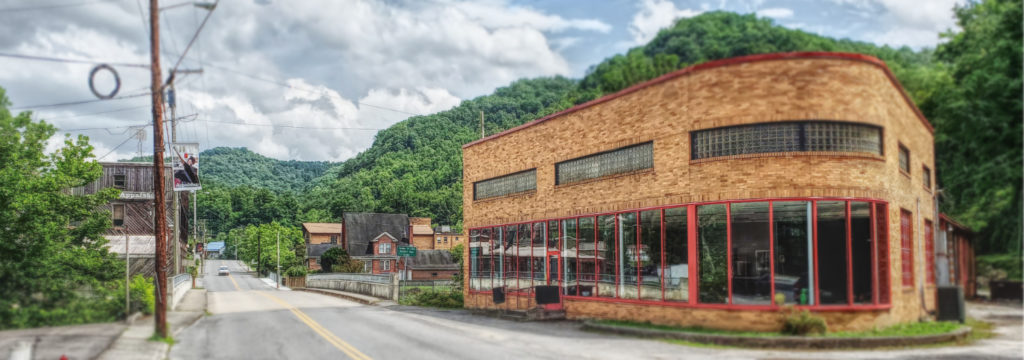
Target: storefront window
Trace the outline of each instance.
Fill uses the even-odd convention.
[[[640,211],[640,248],[638,261],[640,266],[640,298],[647,300],[662,300],[662,276],[663,272],[662,263],[661,226],[661,210]]]
[[[629,300],[688,302],[706,304],[802,306],[890,304],[890,294],[887,213],[887,204],[871,201],[824,200],[782,200],[776,201],[744,201],[672,207],[577,218],[571,218],[470,230],[469,263],[470,291],[479,291],[507,285],[510,292],[521,292],[539,285],[559,285],[567,296],[619,298]],[[905,255],[912,258],[911,215],[904,210]],[[696,272],[694,299],[689,295],[691,270]],[[550,244],[556,247],[559,258],[548,258]],[[934,251],[926,244],[933,240],[925,234],[926,251]],[[912,270],[912,259],[907,259],[905,266]],[[775,303],[776,295],[782,295],[780,303]],[[692,251],[696,264],[688,258]]]
[[[597,218],[597,245],[596,247],[597,257],[596,261],[598,270],[597,280],[597,288],[596,295],[602,297],[616,297],[616,268],[615,219],[615,215],[604,215]]]
[[[579,255],[578,259],[579,289],[580,296],[594,296],[596,288],[596,276],[598,269],[596,266],[596,258],[599,254],[594,250],[596,249],[595,226],[595,219],[592,217],[579,218],[578,240]]]
[[[547,242],[547,251],[558,251],[559,247],[558,248],[559,230],[558,221],[552,220],[548,221],[547,228],[548,233]]]
[[[735,203],[730,206],[731,215],[732,279],[732,303],[740,305],[771,305],[770,234],[771,228],[769,224],[769,202],[752,202],[750,203]]]
[[[806,201],[795,201],[793,202],[773,202],[774,238],[775,247],[774,251],[775,287],[776,294],[781,294],[785,295],[784,304],[813,305],[814,301],[813,259],[810,255],[813,250],[813,233],[811,217],[811,203]]]
[[[516,256],[517,252],[516,239],[516,231],[517,227],[514,225],[505,226],[504,239],[503,273],[504,284],[510,291],[515,289],[517,286],[516,282],[517,260]]]
[[[520,224],[517,233],[517,256],[518,260],[517,275],[517,289],[525,289],[533,286],[531,282],[531,228],[530,224]]]
[[[633,212],[618,214],[619,220],[618,242],[619,268],[619,297],[627,299],[638,299],[638,258],[639,252],[637,248],[638,243],[637,230],[637,214]]]
[[[664,256],[665,260],[665,299],[672,301],[688,301],[689,297],[688,290],[689,269],[688,264],[688,238],[687,207],[667,208],[664,212],[665,234],[664,242],[665,246]]]
[[[547,241],[546,237],[547,233],[544,222],[533,223],[533,236],[531,249],[532,253],[531,264],[532,262],[532,278],[535,280],[533,286],[546,285],[545,278],[547,262],[546,259],[546,245]]]
[[[817,208],[818,284],[820,288],[820,300],[823,305],[848,303],[847,293],[847,240],[846,201],[817,201]]]
[[[697,231],[698,241],[699,274],[698,281],[699,299],[700,303],[727,303],[728,299],[727,270],[727,208],[725,204],[715,204],[697,206],[697,217],[698,227]]]
[[[853,301],[858,304],[873,304],[873,270],[872,241],[871,204],[866,202],[850,202],[851,243],[850,248],[851,254]]]
[[[580,249],[578,241],[577,243],[576,225],[577,221],[574,219],[566,219],[561,221],[562,243],[565,249],[562,253],[564,268],[562,277],[567,286],[566,295],[582,295],[578,290],[579,273]]]
[[[888,215],[887,204],[879,203],[875,205],[875,232],[877,240],[876,243],[877,274],[878,290],[878,299],[880,304],[889,304],[891,286],[889,276],[889,268],[891,263],[889,259],[889,252]]]

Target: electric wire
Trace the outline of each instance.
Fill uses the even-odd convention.
[[[26,11],[43,10],[63,8],[73,7],[96,4],[103,3],[107,3],[115,0],[98,0],[96,1],[81,2],[75,3],[59,4],[36,6],[31,7],[11,8],[0,8],[0,14],[5,13]]]
[[[45,118],[45,120],[51,120],[76,118],[93,116],[97,115],[128,111],[146,108],[150,108],[150,105],[142,105],[140,106],[130,107],[104,111],[84,114],[73,115],[69,116],[53,117]]]
[[[43,56],[8,53],[0,53],[0,57],[14,58],[19,59],[56,62],[69,63],[92,64],[105,64],[113,66],[117,66],[149,69],[150,65],[146,64],[134,63],[108,62],[92,59],[71,59]]]
[[[77,105],[107,101],[120,100],[141,97],[151,95],[148,93],[143,93],[120,96],[108,99],[96,99],[50,104],[41,104],[25,106],[11,107],[11,110],[37,109],[54,107],[69,106]]]

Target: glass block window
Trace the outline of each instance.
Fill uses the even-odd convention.
[[[859,152],[863,152],[881,154],[881,128],[873,126],[859,124],[832,122],[808,122],[804,124],[807,140],[807,151]]]
[[[617,174],[653,168],[653,142],[648,142],[590,155],[565,161],[556,164],[556,184],[567,184]]]
[[[536,169],[529,170],[520,172],[486,180],[480,181],[474,183],[474,200],[478,200],[502,196],[530,191],[536,189]]]
[[[699,159],[748,154],[787,152],[827,151],[834,152],[862,152],[882,155],[881,127],[862,124],[824,121],[806,121],[804,122],[779,122],[726,127],[696,131],[691,134],[691,159]]]

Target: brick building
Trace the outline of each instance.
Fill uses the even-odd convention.
[[[433,249],[434,232],[431,225],[431,218],[415,217],[410,217],[409,220],[411,228],[412,238],[412,245],[420,250],[424,250]]]
[[[464,222],[471,238],[465,254],[466,308],[492,308],[491,288],[506,287],[508,307],[532,308],[535,285],[559,286],[562,306],[569,318],[609,318],[674,325],[753,330],[778,330],[783,303],[817,313],[835,330],[859,330],[918,320],[935,308],[935,284],[925,248],[934,248],[931,228],[938,217],[933,191],[934,149],[933,129],[883,62],[873,57],[841,53],[784,53],[726,59],[692,66],[463,146]]]
[[[317,270],[321,269],[320,262],[320,257],[324,252],[333,247],[344,247],[344,241],[342,241],[342,232],[343,224],[339,223],[302,223],[303,234],[306,244],[306,261],[308,269],[313,270]]]
[[[447,250],[452,248],[455,246],[464,242],[466,237],[464,233],[455,231],[451,226],[443,225],[433,229],[433,238],[432,249],[440,249]]]

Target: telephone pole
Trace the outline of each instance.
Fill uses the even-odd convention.
[[[154,145],[153,150],[153,159],[154,203],[155,209],[154,213],[155,261],[156,274],[155,281],[155,329],[158,336],[165,338],[169,335],[166,320],[167,294],[167,277],[166,230],[167,222],[166,215],[165,182],[163,155],[164,150],[162,124],[163,111],[162,90],[162,80],[160,64],[159,19],[159,12],[158,0],[150,0],[151,87],[151,95]]]
[[[281,277],[280,264],[280,239],[279,228],[277,231],[277,265],[276,288],[280,288]]]
[[[262,258],[261,257],[261,232],[258,227],[257,230],[257,245],[258,249],[257,262],[257,266],[256,270],[257,274],[256,274],[258,279],[259,278]]]
[[[485,137],[484,117],[484,113],[482,110],[478,113],[480,113],[480,123],[481,139]]]

